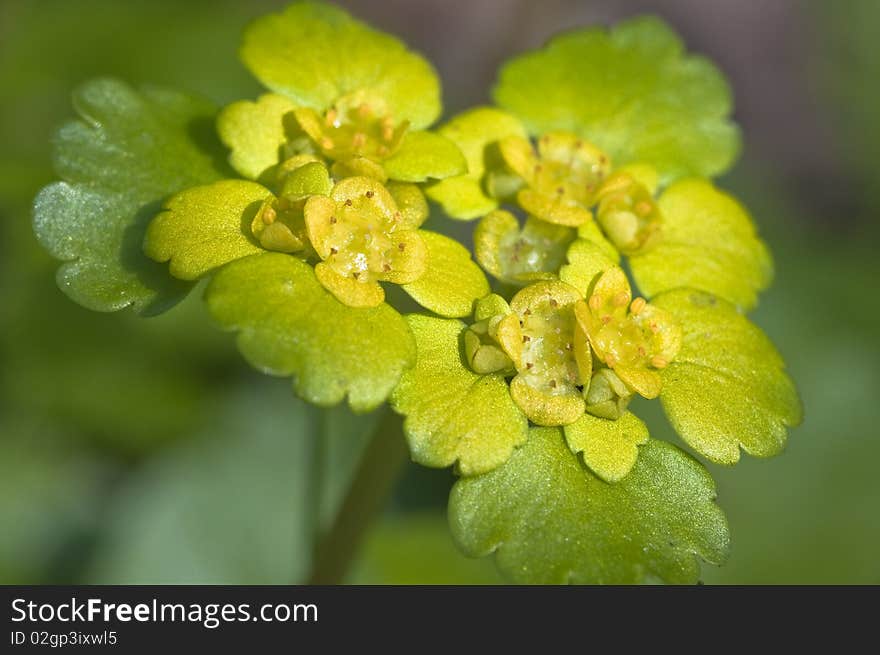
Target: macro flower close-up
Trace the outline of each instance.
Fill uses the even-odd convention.
[[[79,0],[109,12],[77,78],[60,76],[53,94],[72,94],[72,108],[50,96],[55,135],[29,130],[46,149],[40,169],[20,153],[2,169],[11,189],[33,171],[18,202],[31,217],[6,259],[22,278],[3,287],[16,321],[7,344],[10,424],[55,446],[57,463],[27,479],[60,509],[16,514],[66,517],[49,559],[34,544],[51,532],[41,523],[13,543],[45,581],[90,584],[396,585],[404,584],[618,585],[858,581],[874,559],[861,551],[875,499],[857,461],[871,462],[867,411],[874,391],[871,309],[864,302],[862,214],[872,204],[871,184],[828,154],[848,150],[841,132],[790,121],[792,153],[819,151],[810,170],[796,153],[783,162],[781,115],[800,112],[814,88],[760,84],[784,75],[740,56],[762,33],[731,23],[732,37],[713,45],[718,23],[673,3],[562,3],[536,10],[525,3],[460,5],[267,0],[174,8],[109,9],[109,0]],[[19,10],[46,43],[61,38],[72,18]],[[24,121],[42,97],[35,92],[7,119]],[[108,47],[143,23],[143,39]],[[754,10],[720,2],[744,22]],[[837,545],[835,535],[848,525],[855,536]]]

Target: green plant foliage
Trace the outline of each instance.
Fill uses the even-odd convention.
[[[278,164],[282,147],[291,139],[292,135],[284,123],[284,117],[297,107],[291,100],[283,96],[269,93],[261,96],[254,102],[244,100],[233,103],[224,108],[218,116],[217,123],[218,133],[224,144],[230,149],[229,162],[234,169],[243,176],[250,179],[258,179],[269,169]]]
[[[489,293],[489,284],[480,268],[472,261],[469,251],[457,242],[440,234],[423,230],[419,232],[428,252],[428,263],[426,272],[415,282],[403,285],[403,289],[422,306],[442,316],[453,317],[461,317],[469,315],[472,311],[474,301]]]
[[[383,167],[389,178],[404,182],[425,182],[432,178],[441,180],[467,172],[467,164],[461,152],[453,142],[439,134],[425,131],[413,131],[405,135],[398,151],[385,162]]]
[[[751,455],[768,457],[779,453],[785,445],[787,429],[800,423],[802,409],[794,385],[783,369],[784,363],[774,346],[764,334],[729,303],[702,292],[679,290],[658,296],[652,302],[678,319],[684,330],[681,349],[674,362],[662,372],[663,388],[660,397],[665,411],[676,431],[690,446],[712,461],[724,464],[734,464],[739,460],[741,448]]]
[[[139,92],[119,81],[98,79],[82,86],[74,93],[74,104],[81,118],[62,127],[55,140],[55,167],[62,180],[46,187],[34,201],[34,226],[37,236],[52,255],[65,262],[58,272],[58,284],[72,299],[89,308],[100,311],[114,311],[130,306],[143,315],[161,312],[179,300],[190,287],[172,279],[140,251],[145,227],[164,197],[183,188],[210,182],[222,176],[224,170],[217,157],[218,145],[210,132],[214,109],[209,103],[175,92],[148,87]]]
[[[435,121],[441,112],[439,83],[432,67],[421,57],[409,51],[394,37],[374,30],[334,6],[316,2],[295,2],[281,13],[268,15],[253,22],[246,30],[240,55],[248,68],[268,88],[291,99],[299,105],[324,111],[342,98],[349,97],[354,105],[360,102],[375,103],[398,120],[408,120],[414,129],[421,129]]]
[[[478,107],[458,115],[439,128],[438,132],[454,142],[460,149],[466,159],[467,169],[465,174],[439,181],[428,188],[426,192],[431,199],[439,203],[451,218],[470,220],[484,215],[498,207],[498,200],[487,193],[484,187],[484,176],[487,171],[500,165],[500,154],[492,147],[500,140],[509,136],[526,137],[525,129],[515,117],[492,107]]]
[[[271,197],[271,193],[259,184],[237,180],[224,180],[208,185],[188,189],[172,197],[165,205],[165,210],[151,221],[145,234],[144,253],[158,262],[170,262],[169,271],[175,278],[194,281],[227,262],[249,255],[264,252],[262,247],[249,238],[250,225],[264,201]]]
[[[495,374],[478,375],[465,366],[460,359],[458,347],[465,326],[460,321],[410,315],[408,321],[416,340],[418,353],[416,365],[404,374],[391,399],[394,409],[406,416],[404,428],[414,460],[426,466],[443,467],[455,464],[461,474],[470,475],[491,470],[507,460],[514,448],[525,441],[528,427],[525,417],[513,402],[503,377]]]
[[[415,359],[415,344],[404,319],[387,304],[361,309],[348,307],[339,302],[319,284],[312,268],[294,257],[278,253],[264,253],[239,259],[222,268],[213,278],[206,292],[206,300],[213,316],[224,328],[237,331],[239,348],[250,363],[266,373],[294,377],[295,391],[307,401],[323,406],[337,404],[347,396],[350,406],[357,411],[368,411],[384,401],[396,384],[402,371],[411,366]]]
[[[633,276],[640,289],[649,297],[668,291],[685,287],[705,291],[731,302],[745,309],[752,309],[757,303],[757,293],[769,285],[773,272],[772,262],[767,248],[757,236],[751,219],[742,206],[730,196],[718,190],[708,180],[688,179],[676,183],[663,193],[658,203],[662,216],[658,243],[646,251],[629,257]]]
[[[532,135],[561,130],[576,132],[609,153],[615,166],[642,161],[655,166],[665,183],[687,175],[714,176],[729,168],[739,149],[738,129],[728,120],[731,109],[730,91],[722,75],[710,62],[700,57],[684,54],[680,39],[660,19],[645,17],[623,22],[610,31],[599,29],[575,30],[554,38],[545,48],[516,57],[502,68],[493,95],[500,106],[524,121]]]
[[[485,475],[458,480],[450,496],[450,523],[455,540],[471,557],[495,553],[496,564],[505,576],[518,583],[641,583],[660,580],[670,583],[692,583],[698,580],[699,568],[695,555],[717,565],[725,560],[728,548],[728,529],[721,510],[714,504],[715,490],[710,476],[696,461],[669,444],[652,440],[645,445],[631,474],[613,486],[595,477],[566,446],[560,428],[538,428],[531,430],[527,443],[515,452],[505,465]]]
[[[586,464],[596,475],[607,482],[618,482],[628,474],[637,460],[639,446],[648,442],[649,436],[647,427],[640,419],[630,412],[626,412],[615,421],[585,413],[577,422],[564,427],[564,433],[570,449],[575,453],[581,453]]]

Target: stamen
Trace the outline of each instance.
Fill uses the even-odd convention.
[[[633,300],[630,307],[630,311],[632,315],[636,316],[641,313],[647,304],[646,300],[642,297],[638,297]]]
[[[353,201],[350,199],[346,199],[345,204],[345,205],[350,207],[351,206],[353,205]]]
[[[333,148],[334,144],[333,140],[328,137],[323,137],[320,141],[321,148],[325,150],[329,150]]]
[[[325,119],[326,125],[329,127],[334,127],[338,116],[338,111],[334,108],[332,108],[327,111]]]
[[[374,196],[374,192],[372,191],[368,191],[364,194],[367,198],[371,198]]]
[[[622,307],[628,304],[630,299],[629,293],[625,291],[621,291],[616,295],[613,300],[613,304],[618,307]]]
[[[263,212],[262,219],[265,225],[269,225],[273,223],[277,217],[277,213],[271,206],[266,206]]]
[[[591,296],[589,300],[589,306],[592,310],[597,311],[601,307],[602,303],[602,298],[597,294]]]
[[[666,367],[668,365],[668,361],[661,357],[657,356],[651,359],[651,365],[655,368],[661,369]]]

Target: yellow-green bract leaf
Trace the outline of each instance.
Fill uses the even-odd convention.
[[[338,8],[318,2],[296,2],[280,13],[267,15],[256,20],[245,31],[241,54],[244,63],[259,80],[273,91],[287,96],[300,105],[323,111],[342,98],[368,103],[399,120],[409,120],[414,129],[427,128],[439,115],[441,110],[439,82],[431,65],[392,36],[376,31]]]
[[[264,200],[273,194],[257,183],[240,180],[223,180],[212,184],[188,189],[177,194],[167,201],[163,211],[153,219],[148,227],[144,242],[144,252],[157,262],[169,262],[170,273],[179,279],[194,280],[232,260],[264,251],[251,237],[251,223]]]
[[[607,482],[618,482],[628,474],[637,460],[638,446],[647,442],[649,438],[648,429],[640,419],[630,412],[625,412],[616,421],[585,414],[576,422],[564,427],[565,437],[570,449],[575,453],[582,453],[585,463],[594,473]]]
[[[438,134],[426,131],[414,131],[406,134],[399,150],[383,164],[385,172],[390,179],[409,182],[424,182],[430,179],[440,180],[461,174],[467,171],[467,164],[462,153],[452,141]]]
[[[713,176],[729,168],[739,149],[738,130],[730,121],[731,101],[729,88],[720,72],[705,58],[685,55],[679,38],[660,19],[644,17],[624,22],[609,32],[603,29],[582,29],[556,37],[544,49],[524,54],[505,65],[493,93],[497,103],[523,120],[534,135],[561,129],[577,133],[607,152],[616,166],[642,161],[655,166],[664,182],[687,175]]]
[[[264,94],[256,102],[238,101],[224,108],[220,113],[217,120],[217,128],[221,139],[231,150],[229,157],[230,165],[243,176],[255,180],[268,169],[279,164],[281,147],[290,139],[282,120],[284,115],[296,108],[294,103],[286,97],[275,94]]]
[[[415,344],[405,320],[386,303],[373,308],[353,308],[340,303],[319,284],[311,267],[293,256],[279,253],[262,253],[231,262],[216,273],[206,291],[206,300],[213,316],[224,328],[237,331],[239,348],[250,363],[266,373],[284,376],[293,375],[296,392],[307,401],[323,406],[339,403],[347,395],[350,406],[356,411],[368,411],[384,401],[396,384],[402,372],[415,362]]]
[[[663,384],[660,398],[671,423],[681,437],[698,452],[714,462],[732,465],[739,460],[741,448],[751,455],[766,457],[779,453],[784,447],[788,429],[801,421],[801,406],[794,384],[784,371],[782,358],[765,334],[728,303],[705,293],[688,290],[679,290],[663,294],[652,300],[653,304],[670,312],[683,328],[682,346],[674,361],[662,372]]]
[[[661,226],[657,244],[645,252],[632,256],[630,262],[634,279],[643,293],[650,297],[662,292],[682,288],[691,288],[706,291],[746,309],[754,307],[757,302],[757,293],[769,285],[773,274],[772,261],[766,246],[757,236],[751,219],[745,209],[731,196],[718,190],[708,180],[688,179],[675,183],[660,197]]]
[[[639,583],[661,580],[670,583],[694,583],[700,574],[695,554],[716,565],[726,558],[729,536],[724,515],[714,502],[715,486],[707,471],[692,458],[666,442],[650,441],[640,449],[638,460],[628,477],[612,485],[595,477],[567,447],[559,428],[532,428],[527,443],[515,451],[506,464],[485,475],[458,480],[450,496],[449,517],[453,536],[463,550],[471,556],[484,556],[494,552],[497,566],[512,582],[529,584],[592,583],[616,584]]]
[[[61,181],[45,187],[34,201],[34,229],[38,238],[54,257],[64,261],[57,274],[58,285],[71,299],[95,311],[115,311],[130,306],[142,314],[160,313],[178,301],[191,286],[169,277],[165,267],[149,259],[141,250],[145,227],[168,195],[188,187],[208,183],[225,176],[215,163],[222,160],[222,147],[213,135],[214,108],[210,104],[183,94],[152,88],[137,91],[116,80],[93,80],[74,92],[74,105],[81,119],[64,125],[55,137],[54,162]]]
[[[559,275],[560,280],[578,289],[585,298],[590,294],[593,284],[601,273],[617,265],[619,261],[616,250],[613,250],[615,258],[609,257],[608,250],[594,242],[583,238],[577,238],[569,247],[566,255],[568,263],[560,267]]]
[[[447,214],[454,218],[473,219],[487,214],[498,206],[498,201],[484,192],[483,177],[488,167],[492,165],[493,154],[490,150],[495,143],[508,136],[526,137],[525,129],[519,120],[507,113],[491,107],[478,107],[458,115],[439,128],[438,132],[455,143],[464,155],[467,165],[467,172],[463,175],[441,181],[428,187],[426,191],[428,197],[442,205]],[[497,152],[494,157],[499,160],[495,165],[501,165]]]
[[[390,401],[396,411],[406,416],[404,427],[414,461],[427,466],[444,467],[457,463],[458,471],[465,476],[492,470],[507,460],[515,448],[526,440],[528,425],[524,415],[512,401],[504,378],[497,374],[479,375],[464,366],[460,353],[460,337],[465,325],[459,321],[410,314],[407,319],[417,342],[417,359],[415,367],[405,372]]]
[[[473,302],[489,293],[489,284],[484,274],[472,260],[469,251],[457,242],[443,235],[422,230],[418,232],[428,251],[427,271],[413,283],[402,285],[403,289],[422,306],[442,316],[461,317],[470,315],[473,310]]]

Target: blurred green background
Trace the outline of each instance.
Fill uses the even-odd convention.
[[[52,179],[49,139],[55,127],[71,116],[69,92],[87,78],[107,75],[196,91],[222,104],[260,91],[235,58],[243,23],[284,3],[180,0],[1,0],[0,10],[0,464],[0,583],[283,583],[303,580],[308,568],[310,536],[330,519],[371,424],[340,409],[323,418],[291,396],[287,381],[263,377],[245,366],[229,338],[211,326],[196,293],[174,311],[154,319],[92,313],[67,300],[54,285],[55,263],[38,247],[30,229],[30,203],[38,188]],[[880,84],[880,3],[869,0],[836,3],[675,0],[656,1],[392,0],[341,2],[356,14],[401,37],[433,59],[444,79],[449,112],[485,101],[497,63],[563,29],[645,13],[661,14],[683,34],[690,47],[714,58],[731,78],[745,135],[744,159],[722,182],[749,206],[776,255],[777,279],[755,315],[783,352],[805,401],[806,422],[792,434],[786,454],[767,462],[747,458],[734,469],[711,468],[732,527],[733,553],[725,568],[704,567],[704,580],[713,583],[880,583],[880,486],[875,466],[880,457],[880,308],[873,300],[880,271],[875,245],[880,234]],[[381,520],[369,534],[349,580],[364,583],[489,583],[499,581],[490,561],[470,561],[457,553],[447,533],[443,510],[452,474],[408,465]],[[306,512],[317,482],[325,491],[317,520]],[[674,440],[659,412],[653,411],[653,435]],[[321,459],[315,459],[315,437],[326,440]]]

